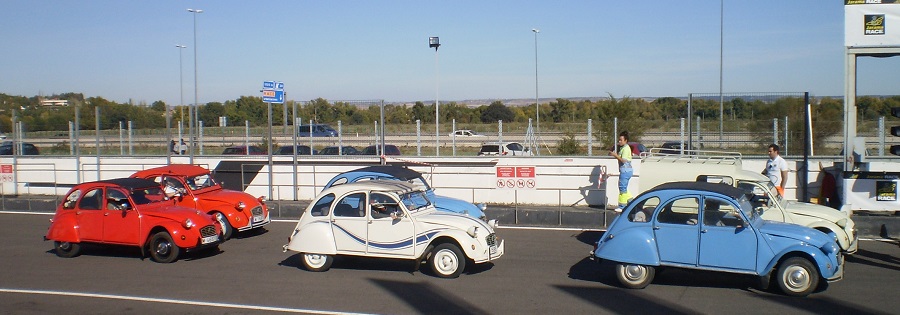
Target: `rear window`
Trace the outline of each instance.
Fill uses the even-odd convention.
[[[499,151],[499,145],[483,145],[481,149],[481,152],[486,153],[498,153]]]

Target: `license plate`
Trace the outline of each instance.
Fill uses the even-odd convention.
[[[490,246],[490,254],[497,254],[497,250],[498,250],[496,246],[492,246],[491,248]]]
[[[218,235],[212,235],[214,236],[205,237],[201,239],[201,244],[208,244],[214,242],[216,242],[218,239]]]
[[[252,219],[252,223],[257,223],[263,221],[264,217],[262,216],[254,216]]]

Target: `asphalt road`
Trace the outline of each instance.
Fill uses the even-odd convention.
[[[141,258],[137,249],[92,247],[79,257],[64,259],[54,255],[51,242],[42,241],[50,216],[43,214],[18,214],[0,213],[0,250],[0,314],[52,314],[67,313],[90,314],[253,314],[277,312],[310,313],[455,314],[538,314],[641,313],[689,314],[697,313],[762,314],[843,314],[897,314],[900,304],[900,249],[896,245],[872,241],[862,241],[860,252],[846,263],[844,280],[831,284],[826,290],[804,298],[791,298],[775,293],[752,289],[753,279],[743,276],[669,269],[659,274],[653,284],[641,291],[619,288],[608,263],[599,265],[586,259],[591,243],[601,235],[597,231],[502,229],[497,233],[506,240],[506,254],[492,265],[471,268],[458,279],[441,279],[413,269],[415,265],[405,261],[346,258],[337,260],[331,270],[321,274],[300,269],[297,254],[281,252],[281,248],[295,223],[273,222],[265,233],[240,236],[221,245],[218,253],[190,254],[173,264],[160,264]]]

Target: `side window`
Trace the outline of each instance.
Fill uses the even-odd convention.
[[[101,210],[102,198],[103,198],[102,189],[98,188],[87,192],[81,200],[79,204],[79,208],[86,210]]]
[[[326,216],[330,214],[330,209],[332,204],[335,199],[334,194],[329,194],[324,196],[318,200],[316,204],[312,207],[311,211],[311,215],[316,216]]]
[[[82,194],[82,190],[76,190],[72,192],[66,197],[66,198],[63,204],[63,208],[66,209],[74,209],[77,201]]]
[[[665,205],[657,217],[657,221],[660,223],[688,225],[697,225],[698,221],[699,207],[699,199],[696,197],[688,197],[673,200]]]
[[[365,205],[366,197],[365,193],[355,193],[343,197],[337,204],[334,209],[334,215],[340,217],[361,217],[365,216]]]
[[[713,198],[706,198],[704,203],[703,218],[704,225],[711,226],[717,226],[736,227],[741,226],[743,221],[738,213],[731,203],[724,200]]]
[[[125,210],[129,209],[128,198],[126,193],[118,189],[107,189],[106,200],[107,204],[106,209],[109,210]]]
[[[649,222],[657,206],[659,205],[660,201],[658,197],[652,197],[639,202],[635,206],[628,215],[628,220],[634,222]]]
[[[343,177],[338,179],[330,186],[335,186],[343,184],[346,184],[348,181],[347,177]]]
[[[387,195],[380,193],[371,193],[370,196],[370,214],[373,218],[377,219],[381,218],[390,217],[391,213],[399,212],[399,203],[391,197]]]

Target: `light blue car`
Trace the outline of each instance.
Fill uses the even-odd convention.
[[[767,289],[772,278],[786,295],[805,296],[816,290],[821,279],[829,282],[840,280],[843,275],[843,257],[834,239],[817,230],[799,225],[763,220],[753,208],[744,191],[725,184],[698,182],[674,182],[660,185],[636,197],[612,223],[590,253],[593,260],[607,260],[616,263],[615,274],[624,287],[639,289],[652,283],[657,267],[674,267],[754,275],[759,277],[761,288]]]
[[[487,221],[484,212],[486,205],[482,203],[477,205],[467,201],[450,197],[436,195],[433,189],[423,177],[421,173],[402,166],[382,165],[366,167],[338,174],[325,185],[325,189],[329,188],[336,185],[355,182],[365,180],[396,180],[405,181],[422,188],[426,193],[428,198],[433,201],[437,210],[458,213],[481,219]]]

